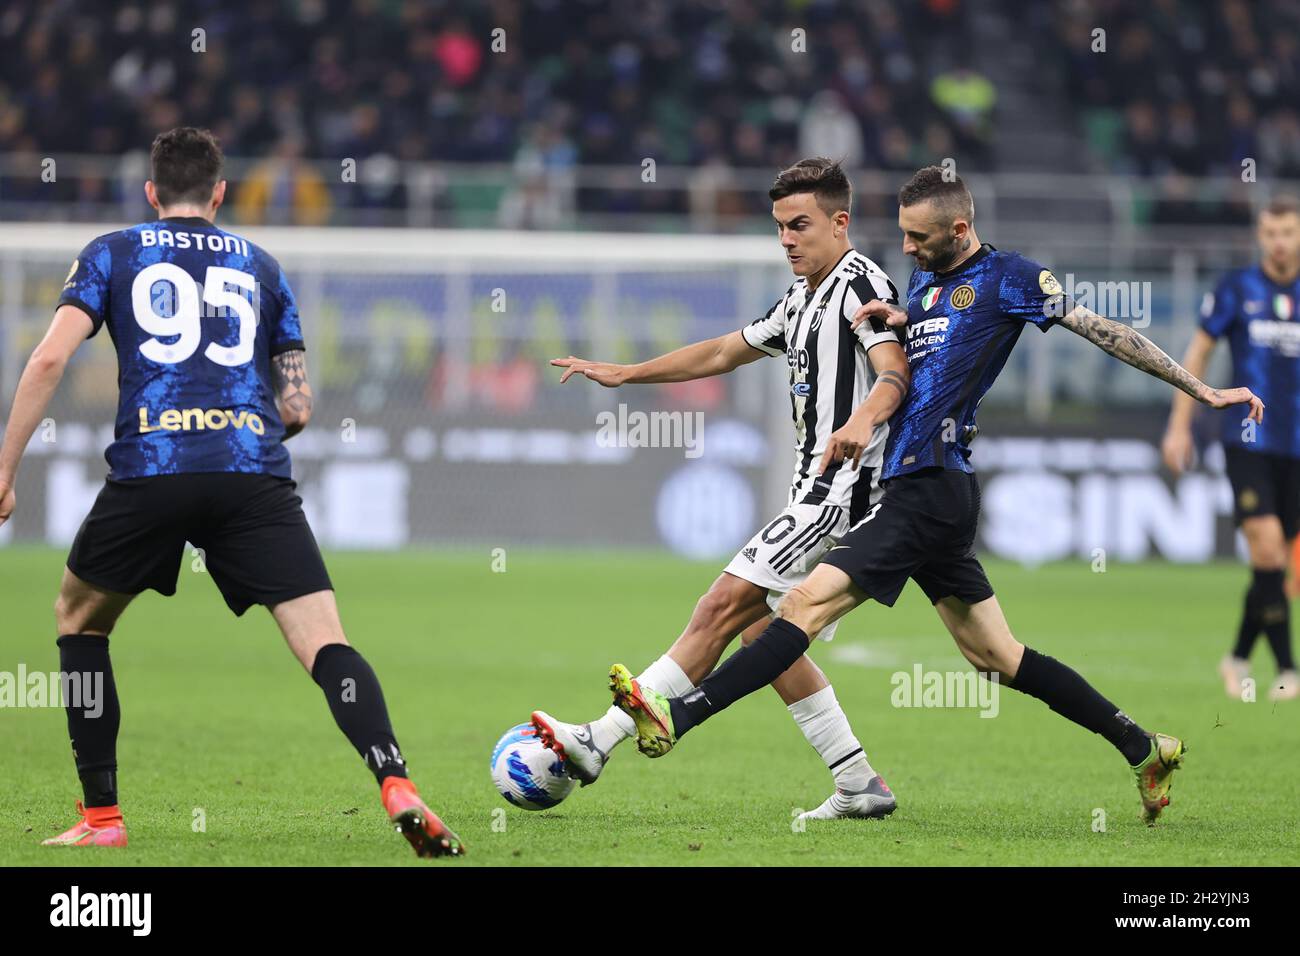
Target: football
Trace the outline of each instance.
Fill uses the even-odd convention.
[[[491,757],[491,774],[497,790],[511,805],[528,810],[542,810],[556,806],[565,799],[578,783],[567,775],[563,759],[542,744],[533,725],[525,723],[513,727],[504,734],[494,747]]]

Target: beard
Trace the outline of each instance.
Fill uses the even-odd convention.
[[[942,272],[950,268],[959,255],[969,247],[969,240],[959,243],[956,237],[952,237],[928,257],[927,270],[933,272]]]

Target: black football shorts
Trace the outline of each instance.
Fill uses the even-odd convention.
[[[914,579],[932,603],[953,595],[969,605],[993,597],[993,590],[975,554],[974,548],[980,505],[980,489],[975,475],[941,468],[930,468],[888,480],[883,497],[861,522],[851,528],[821,560],[844,571],[865,594],[888,607],[894,604],[909,578]]]
[[[1225,448],[1225,467],[1233,492],[1235,521],[1238,525],[1246,518],[1275,514],[1280,519],[1286,539],[1291,541],[1300,531],[1300,459],[1262,452],[1250,451],[1230,446]]]
[[[107,481],[73,543],[66,565],[78,578],[101,589],[132,595],[149,588],[173,596],[187,542],[202,550],[202,568],[210,574],[231,610],[239,616],[255,603],[270,606],[303,595],[333,588],[318,547],[304,514],[294,481],[265,474],[225,473],[192,473]]]

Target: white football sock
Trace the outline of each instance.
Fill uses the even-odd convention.
[[[641,685],[669,697],[680,697],[695,687],[676,662],[665,653],[636,677],[637,682]],[[636,734],[634,721],[615,706],[611,706],[604,716],[590,724],[594,744],[601,750],[607,753],[620,743]]]
[[[863,790],[875,775],[859,742],[855,736],[831,686],[827,687],[787,707],[807,739],[831,770],[837,788],[851,792]]]

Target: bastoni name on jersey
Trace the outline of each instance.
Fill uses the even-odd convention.
[[[142,247],[173,247],[179,249],[191,249],[232,253],[247,257],[249,253],[249,245],[247,240],[228,234],[174,231],[164,228],[142,229],[138,235]]]

